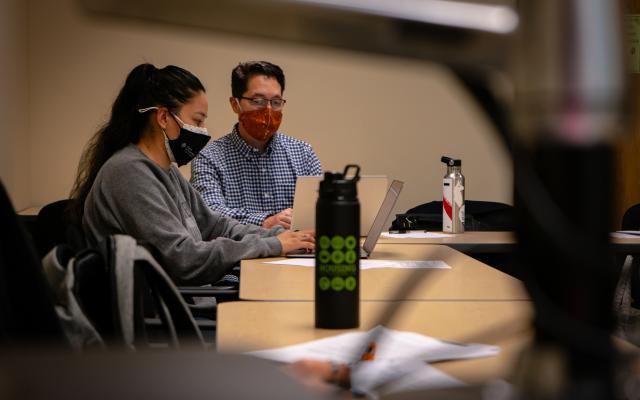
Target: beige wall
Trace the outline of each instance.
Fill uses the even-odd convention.
[[[267,59],[283,66],[288,80],[285,95],[288,101],[281,131],[311,142],[326,169],[340,169],[347,163],[360,163],[365,174],[383,174],[406,181],[405,190],[400,200],[398,212],[421,202],[439,198],[444,167],[438,159],[444,154],[463,158],[463,171],[467,178],[467,198],[511,202],[511,172],[507,155],[489,126],[448,73],[430,64],[256,39],[172,26],[89,17],[77,10],[74,0],[30,0],[29,57],[32,149],[30,160],[32,201],[40,205],[66,196],[71,187],[78,159],[85,143],[106,117],[111,103],[129,70],[138,63],[148,61],[160,66],[170,63],[185,67],[199,76],[208,89],[210,109],[209,128],[216,138],[229,131],[235,119],[228,104],[230,70],[237,62],[250,59]]]
[[[31,206],[30,180],[28,93],[27,2],[23,0],[1,0],[0,5],[0,177],[10,196],[15,208],[19,210]]]

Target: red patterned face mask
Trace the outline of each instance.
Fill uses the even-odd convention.
[[[279,127],[282,119],[282,111],[275,111],[268,107],[267,107],[256,110],[248,111],[242,111],[239,115],[239,120],[242,125],[249,135],[258,140],[268,140],[273,136]]]

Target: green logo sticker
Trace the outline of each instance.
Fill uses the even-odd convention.
[[[318,258],[321,264],[327,264],[331,259],[331,254],[326,250],[321,250],[318,254]]]
[[[345,258],[344,252],[336,250],[334,251],[333,251],[331,255],[331,259],[334,264],[342,264]]]
[[[334,236],[333,236],[331,240],[331,244],[335,251],[336,250],[340,250],[344,247],[345,241],[343,237],[338,235]]]
[[[356,281],[355,277],[351,276],[345,279],[345,287],[347,291],[354,291],[356,287]]]
[[[350,264],[354,264],[356,261],[357,256],[355,251],[353,250],[348,250],[345,254],[344,259],[345,263]]]
[[[345,239],[344,244],[347,249],[352,250],[356,248],[357,242],[356,238],[352,235],[350,235]]]
[[[331,285],[331,281],[326,277],[321,277],[318,283],[321,290],[325,291],[329,289]]]
[[[342,289],[345,287],[345,281],[340,277],[334,277],[331,281],[331,286],[333,290],[338,292],[343,290]]]
[[[345,238],[340,235],[331,236],[323,235],[318,238],[318,245],[317,264],[319,274],[324,275],[318,281],[319,288],[323,291],[331,290],[338,292],[343,290],[352,291],[356,290],[358,284],[355,276],[353,276],[357,271],[356,263],[358,258],[357,250],[358,246],[358,240],[353,234]]]
[[[328,236],[324,235],[320,237],[319,242],[319,247],[322,249],[327,249],[330,247],[331,243],[331,241]]]

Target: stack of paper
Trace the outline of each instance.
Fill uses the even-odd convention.
[[[282,348],[250,352],[251,355],[276,361],[288,363],[303,359],[325,360],[340,363],[348,363],[355,366],[351,379],[354,388],[367,393],[378,390],[384,385],[384,394],[401,391],[463,385],[460,381],[455,379],[432,367],[427,363],[439,361],[476,358],[493,356],[499,353],[499,347],[480,344],[466,344],[443,341],[416,333],[393,330],[379,326],[373,329],[381,330],[374,335],[370,332],[353,332]],[[377,345],[374,360],[355,363],[360,357],[367,342],[371,337],[375,337]]]

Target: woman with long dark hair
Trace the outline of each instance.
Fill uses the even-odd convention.
[[[128,234],[153,252],[177,284],[204,284],[217,282],[233,265],[243,259],[281,255],[296,249],[313,249],[315,236],[310,231],[292,232],[279,227],[268,230],[238,222],[209,210],[199,195],[182,176],[175,164],[182,165],[193,159],[209,139],[204,123],[208,112],[208,103],[203,85],[193,74],[174,65],[159,69],[150,64],[141,64],[130,72],[112,107],[110,119],[94,136],[83,154],[71,196],[76,207],[75,214],[80,221],[89,244],[94,245],[110,234]]]

